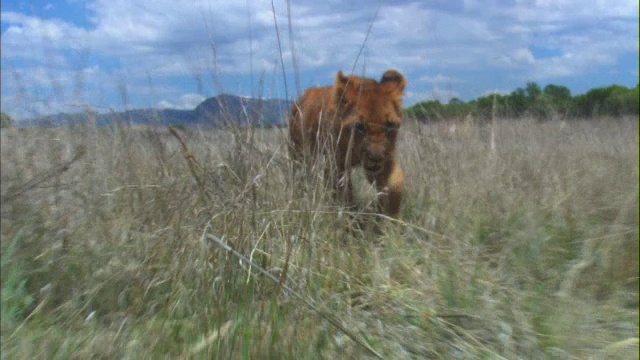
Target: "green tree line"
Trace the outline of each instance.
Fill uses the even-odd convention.
[[[408,117],[416,118],[422,121],[436,121],[446,119],[459,119],[470,115],[479,118],[516,118],[531,117],[543,120],[558,118],[567,119],[575,118],[614,117],[626,115],[638,115],[639,109],[639,86],[632,88],[616,85],[592,89],[583,95],[572,96],[570,89],[564,86],[550,84],[542,88],[535,82],[528,82],[524,88],[518,88],[507,95],[491,94],[466,102],[454,97],[446,105],[437,100],[421,102],[407,109],[406,113]]]
[[[1,113],[0,114],[0,128],[8,128],[12,127],[14,122],[12,118],[7,114],[3,112]]]

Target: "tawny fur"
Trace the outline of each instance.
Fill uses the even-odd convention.
[[[289,131],[292,156],[298,160],[312,161],[319,152],[335,156],[335,177],[332,182],[337,194],[341,194],[349,206],[353,205],[353,190],[350,177],[352,168],[362,166],[368,181],[376,186],[379,193],[379,211],[395,217],[399,214],[404,186],[404,173],[395,160],[397,134],[403,119],[402,98],[406,84],[405,78],[396,70],[387,70],[379,81],[353,76],[345,76],[342,72],[338,72],[334,86],[308,89],[295,103],[289,121]]]

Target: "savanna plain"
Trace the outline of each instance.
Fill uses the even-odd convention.
[[[399,133],[398,160],[405,170],[408,187],[399,219],[373,215],[375,193],[359,171],[354,174],[359,206],[354,214],[332,200],[320,171],[301,172],[292,165],[286,150],[286,129],[179,129],[174,137],[163,127],[97,127],[89,125],[55,129],[1,129],[2,359],[174,358],[309,359],[367,358],[412,359],[533,359],[638,358],[638,117],[570,121],[496,120],[494,124],[454,123],[422,124],[407,118]]]

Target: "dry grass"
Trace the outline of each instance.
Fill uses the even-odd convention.
[[[382,234],[377,234],[329,200],[318,175],[301,178],[293,173],[281,130],[189,130],[181,134],[200,167],[190,168],[178,141],[163,129],[93,128],[1,130],[2,249],[2,358],[256,358],[365,358],[372,355],[358,341],[368,344],[385,358],[638,358],[638,118],[566,123],[498,122],[493,151],[490,146],[490,127],[459,123],[454,133],[448,126],[407,124],[402,129],[399,157],[409,179],[408,195],[399,221],[381,219]],[[253,261],[252,266],[207,240],[213,235]],[[363,211],[368,209],[374,194],[359,176],[358,188]],[[259,265],[275,275],[277,283],[254,270]],[[334,318],[355,336],[349,337],[330,322]],[[304,298],[293,296],[286,286]]]

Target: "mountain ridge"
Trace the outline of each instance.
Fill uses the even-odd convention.
[[[209,127],[232,126],[244,126],[273,127],[284,126],[293,103],[292,101],[280,99],[259,99],[226,94],[222,94],[208,98],[191,110],[142,108],[116,112],[102,113],[81,112],[77,113],[61,113],[15,122],[17,127],[55,127],[88,124],[94,121],[97,126],[107,126],[118,123],[132,125],[190,126]]]

